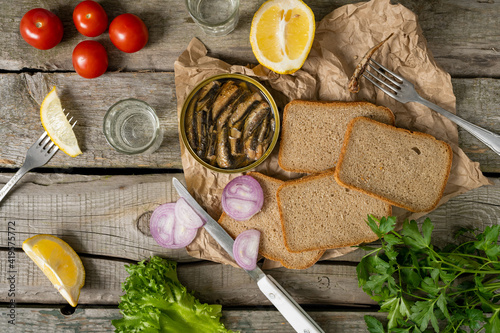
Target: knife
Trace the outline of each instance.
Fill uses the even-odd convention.
[[[246,270],[250,277],[256,281],[259,288],[297,332],[302,333],[324,333],[317,323],[305,312],[275,279],[267,275],[258,267],[250,271]],[[214,238],[231,257],[233,257],[233,245],[234,241],[230,235],[202,208],[183,185],[174,177],[172,181],[175,188],[179,195],[185,199],[188,203],[206,222],[204,226],[205,230]]]

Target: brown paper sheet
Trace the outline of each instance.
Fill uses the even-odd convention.
[[[489,183],[479,170],[479,164],[471,161],[458,146],[458,130],[453,123],[422,105],[416,103],[402,104],[390,98],[364,79],[360,81],[361,89],[358,94],[351,94],[347,89],[347,83],[357,64],[367,51],[390,34],[395,33],[374,55],[374,59],[413,82],[416,88],[423,97],[455,114],[455,101],[450,76],[436,64],[423,35],[415,14],[401,5],[391,5],[389,0],[373,0],[369,2],[346,5],[335,10],[318,23],[314,42],[309,56],[301,70],[291,75],[277,74],[259,65],[253,68],[241,66],[232,66],[220,60],[207,56],[207,50],[199,40],[193,39],[186,50],[175,63],[175,81],[179,115],[184,101],[193,87],[203,79],[220,73],[240,73],[254,77],[268,86],[280,109],[289,101],[295,99],[304,99],[328,101],[349,101],[364,100],[390,108],[396,116],[396,126],[427,133],[450,144],[454,154],[450,177],[439,205],[460,194]],[[188,189],[216,220],[221,215],[220,200],[222,189],[229,180],[237,176],[216,173],[201,166],[187,152],[181,141],[181,154]],[[194,242],[187,249],[189,254],[195,257],[234,265],[232,260],[205,231],[201,230]],[[278,144],[273,153],[256,171],[285,180],[302,176],[280,170],[277,161]],[[402,222],[405,218],[416,219],[425,213],[415,214],[396,208],[392,211]],[[323,259],[339,256],[351,252],[355,248],[340,248],[326,251]],[[280,266],[277,262],[265,261],[265,268]]]

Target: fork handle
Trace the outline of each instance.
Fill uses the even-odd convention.
[[[0,191],[0,202],[1,202],[14,185],[31,169],[24,167],[24,164],[16,173],[3,187]]]
[[[428,107],[449,119],[467,131],[474,136],[500,156],[500,135],[496,134],[476,125],[469,122],[444,109],[433,103],[428,101],[421,97],[419,97],[418,102]]]

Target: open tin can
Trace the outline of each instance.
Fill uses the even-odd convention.
[[[279,137],[280,125],[280,119],[278,109],[273,98],[267,89],[260,83],[254,79],[241,74],[222,74],[208,78],[201,82],[191,91],[183,105],[180,117],[180,128],[182,141],[189,153],[198,163],[211,170],[222,173],[238,173],[245,172],[254,168],[260,164],[271,154]]]

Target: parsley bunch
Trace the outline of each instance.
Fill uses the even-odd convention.
[[[370,333],[397,332],[467,332],[478,332],[483,329],[487,333],[500,332],[500,296],[498,292],[500,287],[500,247],[497,243],[500,231],[500,225],[489,227],[481,234],[476,230],[460,230],[459,235],[470,234],[473,240],[458,245],[450,244],[441,249],[431,244],[431,234],[434,227],[430,219],[424,220],[421,233],[415,221],[405,221],[401,233],[395,232],[396,217],[378,219],[368,215],[368,225],[380,237],[381,247],[361,247],[370,252],[362,259],[357,268],[359,286],[379,304],[382,312],[388,312],[387,328],[373,316],[364,316]]]

